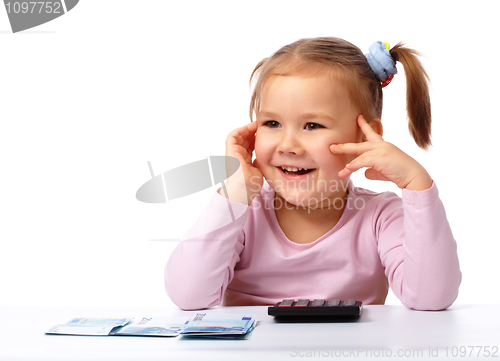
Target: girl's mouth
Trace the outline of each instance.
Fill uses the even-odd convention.
[[[277,168],[279,168],[281,169],[283,173],[288,174],[286,175],[297,176],[304,175],[313,171],[314,171],[314,167],[313,169],[309,169],[292,167],[285,166],[281,166]]]

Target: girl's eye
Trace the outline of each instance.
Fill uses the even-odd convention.
[[[280,123],[276,121],[272,120],[270,121],[266,121],[263,125],[267,127],[274,128],[276,128],[280,126]]]
[[[305,127],[306,130],[313,130],[321,128],[323,128],[325,127],[321,125],[316,123],[307,123]]]

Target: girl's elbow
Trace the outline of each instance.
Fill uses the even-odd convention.
[[[191,287],[187,282],[180,282],[177,277],[170,278],[165,274],[165,288],[168,296],[174,304],[183,310],[197,310],[209,308],[219,305],[221,301],[221,297],[211,297],[206,294],[198,287]]]
[[[409,293],[411,296],[403,303],[406,307],[414,310],[427,311],[438,311],[445,310],[451,306],[454,303],[458,296],[459,288],[462,278],[461,272],[459,270],[454,277],[447,277],[440,280],[440,282],[428,283],[424,286],[422,286]]]
[[[183,310],[198,310],[213,307],[219,304],[219,300],[210,301],[205,297],[192,290],[187,287],[175,288],[177,287],[170,287],[166,282],[166,291],[168,296],[174,304]]]
[[[441,311],[445,310],[451,306],[453,302],[447,302],[431,303],[421,302],[423,303],[415,304],[416,305],[409,304],[405,304],[406,307],[412,310],[421,311]]]
[[[209,303],[200,302],[199,300],[179,297],[175,297],[175,296],[169,294],[169,296],[172,301],[176,305],[181,309],[186,311],[199,310],[206,309],[212,307]]]
[[[404,305],[408,308],[413,310],[424,311],[440,311],[445,310],[451,306],[457,298],[458,294],[458,288],[456,292],[452,292],[445,294],[436,294],[432,296],[428,296],[424,298],[418,298],[405,302]]]

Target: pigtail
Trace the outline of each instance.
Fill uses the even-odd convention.
[[[418,146],[424,149],[431,145],[431,108],[428,84],[429,78],[423,66],[418,58],[420,54],[414,50],[405,47],[403,43],[399,43],[390,50],[390,54],[395,61],[399,61],[403,65],[406,76],[407,98],[407,111],[409,119],[409,129],[411,134]]]

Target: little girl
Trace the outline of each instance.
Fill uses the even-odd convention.
[[[284,299],[355,299],[367,304],[384,304],[389,286],[407,308],[422,310],[440,310],[449,307],[457,297],[461,276],[455,242],[434,182],[425,169],[415,160],[382,138],[382,90],[396,73],[396,60],[403,64],[407,85],[407,106],[410,132],[419,146],[425,149],[430,143],[430,105],[426,74],[414,51],[399,44],[389,50],[388,43],[374,43],[366,56],[355,46],[339,38],[316,38],[300,40],[284,47],[257,65],[251,77],[255,82],[250,109],[251,118],[256,114],[256,121],[230,132],[226,142],[226,155],[240,160],[240,168],[214,196],[200,218],[173,252],[165,268],[165,284],[169,297],[182,309],[200,309],[220,305],[272,305]],[[377,193],[355,187],[348,177],[361,168],[366,168],[366,178],[394,182],[402,191],[402,198],[391,192]]]

